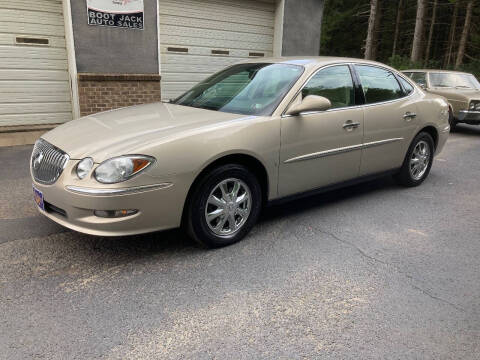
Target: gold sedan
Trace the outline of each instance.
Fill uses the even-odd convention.
[[[441,151],[449,135],[448,104],[443,98],[426,93],[402,74],[382,64],[356,59],[319,57],[315,58],[285,58],[254,60],[234,65],[210,77],[170,103],[157,103],[132,107],[91,115],[59,126],[37,141],[31,158],[34,198],[41,212],[52,220],[77,231],[102,236],[119,236],[150,232],[182,226],[195,240],[209,247],[225,246],[240,240],[252,229],[266,203],[303,194],[346,185],[380,175],[393,174],[401,185],[418,186],[428,175],[435,155]]]
[[[403,73],[419,84],[421,88],[428,92],[445,97],[449,103],[450,113],[450,123],[451,129],[454,129],[458,123],[464,123],[472,125],[480,125],[480,83],[473,74],[454,71],[440,70],[405,70]]]

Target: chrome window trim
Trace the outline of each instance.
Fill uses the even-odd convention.
[[[363,144],[354,145],[338,148],[323,151],[314,153],[307,154],[288,159],[284,161],[285,164],[302,161],[325,157],[339,154],[347,152],[379,146],[387,144],[404,140],[404,138],[391,138],[393,139],[388,139],[377,141],[370,142]]]
[[[349,66],[361,65],[375,67],[379,68],[386,71],[390,72],[394,75],[398,75],[391,70],[382,66],[374,64],[359,62],[346,62],[344,63],[339,63],[329,64],[321,67],[315,70],[305,81],[302,85],[300,89],[296,92],[292,99],[285,108],[281,115],[281,118],[295,117],[292,115],[287,115],[285,114],[306,85],[318,72],[329,67],[342,65]],[[333,109],[329,109],[325,111],[318,111],[302,113],[299,115],[295,115],[296,116],[312,115],[316,114],[347,110],[374,106],[388,104],[401,101],[411,97],[418,92],[418,86],[410,81],[407,81],[413,86],[414,90],[409,94],[400,98],[377,103],[356,105],[340,108]],[[404,75],[402,78],[406,80]],[[354,81],[353,76],[351,81]],[[398,85],[402,88],[401,84]],[[362,90],[363,92],[363,85]]]
[[[141,186],[133,187],[129,188],[107,189],[88,188],[70,185],[66,186],[65,189],[70,192],[82,195],[99,196],[103,196],[122,195],[135,193],[139,192],[146,191],[161,189],[165,189],[174,185],[171,183],[160,183],[162,184],[157,184]]]

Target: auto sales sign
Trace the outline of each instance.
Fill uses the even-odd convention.
[[[87,0],[88,24],[92,25],[133,29],[143,30],[144,26],[144,5],[143,0]]]

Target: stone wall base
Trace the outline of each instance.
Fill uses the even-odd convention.
[[[160,75],[154,74],[108,74],[78,73],[78,80],[80,111],[81,116],[85,116],[103,111],[134,105],[161,101],[160,79]]]

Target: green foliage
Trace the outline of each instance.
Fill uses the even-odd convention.
[[[388,59],[387,64],[392,67],[399,70],[414,69],[423,68],[423,64],[419,63],[412,62],[409,57],[407,57],[399,55],[394,55],[396,56],[392,56]]]
[[[467,1],[459,0],[438,0],[437,15],[433,33],[429,59],[420,63],[412,64],[410,59],[416,16],[417,0],[404,0],[403,13],[399,27],[399,36],[397,40],[396,55],[392,57],[395,27],[399,2],[392,0],[379,0],[379,11],[381,15],[380,27],[376,34],[377,53],[376,60],[389,64],[397,69],[416,68],[443,68],[447,52],[454,5],[459,1],[459,7],[454,38],[453,52],[450,63],[452,68],[456,56],[465,18]],[[342,56],[363,58],[365,41],[367,35],[370,0],[325,0],[325,10],[322,28],[321,55]],[[477,0],[473,13],[470,35],[468,39],[464,63],[459,70],[470,72],[480,76],[480,1]],[[424,26],[423,47],[425,51],[429,33],[433,1],[429,1]]]
[[[478,79],[480,79],[480,60],[475,60],[465,64],[460,67],[459,70],[462,71],[474,74],[477,78]]]
[[[325,11],[322,28],[321,51],[321,55],[334,56],[363,57],[363,46],[365,39],[367,26],[369,5],[369,0],[325,0]]]

